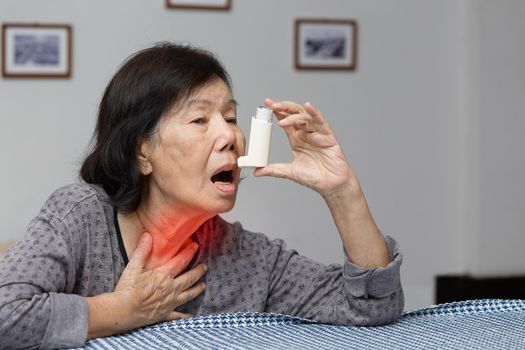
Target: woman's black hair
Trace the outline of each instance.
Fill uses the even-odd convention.
[[[80,175],[83,180],[88,183],[101,185],[111,199],[114,206],[125,212],[132,212],[138,208],[146,183],[146,177],[140,173],[137,157],[138,144],[141,138],[150,138],[154,136],[161,117],[170,107],[191,95],[196,90],[214,79],[221,78],[231,90],[231,80],[223,66],[210,52],[185,45],[170,43],[162,43],[140,51],[128,58],[116,73],[106,88],[99,107],[97,123],[93,138],[93,147],[81,166]]]

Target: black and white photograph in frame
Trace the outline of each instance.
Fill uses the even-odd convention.
[[[207,10],[218,10],[227,11],[231,9],[231,0],[166,0],[166,7],[176,9],[184,9]]]
[[[355,70],[357,65],[357,23],[353,20],[319,19],[297,19],[295,22],[295,69],[325,70]]]
[[[60,24],[12,24],[2,24],[2,76],[10,78],[69,78],[71,75],[71,50],[72,42],[71,34],[72,30],[70,25]]]

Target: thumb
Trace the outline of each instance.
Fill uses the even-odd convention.
[[[149,233],[145,232],[141,236],[137,245],[137,246],[133,252],[130,261],[129,259],[128,267],[139,269],[143,269],[145,267],[148,256],[149,257],[152,247],[152,238]]]
[[[282,163],[273,163],[264,167],[255,169],[254,174],[255,177],[264,176],[269,176],[281,178],[288,179],[292,180],[293,178],[292,173],[290,169],[290,164]]]

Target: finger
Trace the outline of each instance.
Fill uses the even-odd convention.
[[[194,315],[187,313],[183,313],[175,311],[172,311],[165,320],[166,321],[175,320],[186,319],[191,317]]]
[[[178,305],[182,305],[197,297],[202,294],[205,290],[205,282],[201,282],[180,293],[177,297],[177,299]]]
[[[281,126],[281,127],[285,132],[288,138],[289,140],[297,129],[293,126]]]
[[[289,179],[293,179],[291,170],[290,169],[290,164],[282,163],[273,163],[264,167],[255,169],[254,176],[258,177],[265,176],[270,176],[280,178]]]
[[[300,113],[304,111],[303,107],[299,104],[295,102],[291,101],[283,101],[279,102],[275,105],[274,106],[282,112],[284,112],[290,114],[296,114]]]
[[[292,114],[297,114],[303,112],[304,110],[302,106],[294,102],[290,101],[286,101],[276,102],[270,99],[265,99],[265,103],[267,107],[271,108],[276,116],[279,120],[288,116]]]
[[[312,103],[308,102],[304,103],[304,107],[307,113],[311,116],[313,121],[318,123],[322,123],[326,122],[326,120],[323,115]]]
[[[203,264],[199,264],[199,265],[175,278],[173,281],[174,289],[180,291],[185,290],[192,286],[205,274],[207,270],[207,266]]]
[[[280,102],[274,100],[269,98],[265,98],[264,103],[264,105],[268,108],[272,109],[273,111],[274,107],[276,109],[282,109],[283,107],[280,103]]]
[[[306,102],[304,106],[307,113],[311,115],[313,121],[316,126],[316,131],[322,134],[333,134],[332,128],[331,127],[328,122],[324,116],[312,103],[308,102]]]
[[[141,235],[137,246],[133,252],[128,264],[128,268],[137,269],[144,269],[152,248],[152,236],[146,232]]]
[[[166,263],[158,268],[160,271],[164,271],[168,272],[174,276],[179,275],[191,262],[193,257],[198,250],[198,243],[192,242],[184,247],[184,248]]]
[[[275,101],[269,98],[265,98],[264,102],[265,106],[271,108],[275,103],[276,105],[277,101]]]
[[[297,114],[295,115],[291,115],[279,121],[279,125],[284,128],[287,128],[292,126],[296,129],[301,129],[306,131],[311,132],[315,131],[314,124],[312,117],[306,114]]]

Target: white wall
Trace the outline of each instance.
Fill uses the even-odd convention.
[[[481,98],[475,88],[478,70],[470,65],[474,50],[491,51],[477,42],[478,16],[471,11],[479,5],[473,1],[433,1],[405,0],[399,1],[235,0],[230,13],[166,10],[162,1],[74,1],[70,0],[28,1],[5,0],[0,3],[0,22],[49,22],[72,23],[74,32],[74,68],[72,80],[0,80],[0,146],[4,154],[0,175],[0,240],[19,238],[50,192],[60,185],[76,181],[76,174],[93,129],[98,101],[106,84],[120,63],[133,52],[161,40],[187,41],[216,52],[232,75],[243,130],[248,131],[250,117],[265,97],[314,102],[325,114],[336,131],[350,161],[358,173],[376,220],[382,230],[398,239],[404,251],[403,281],[409,309],[433,303],[433,278],[438,273],[462,272],[478,268],[478,255],[470,252],[473,240],[482,245],[478,254],[486,254],[493,232],[487,227],[481,234],[472,227],[498,224],[507,214],[506,208],[495,203],[478,213],[476,197],[493,196],[492,192],[480,192],[469,176],[477,170],[472,154],[484,154],[490,148],[498,156],[511,146],[521,145],[513,126],[523,108],[519,100],[503,100],[477,119],[477,102],[491,93],[487,89]],[[338,236],[323,202],[317,194],[291,183],[274,179],[255,179],[247,172],[235,208],[226,218],[240,221],[249,229],[284,239],[301,253],[324,262],[340,262],[343,256]],[[294,71],[292,59],[293,20],[302,17],[355,18],[359,24],[359,56],[358,71],[350,73]],[[522,203],[519,197],[520,183],[514,174],[497,185],[504,188],[495,199],[503,202],[511,192],[514,205]],[[283,133],[275,128],[271,157],[274,162],[290,159],[290,152]],[[493,257],[496,262],[513,260],[517,253],[509,240],[501,240],[497,251],[508,258]],[[511,102],[511,110],[504,125],[483,120]],[[477,147],[477,140],[485,132],[499,144],[498,148]],[[510,217],[507,228],[515,235],[525,226],[517,214]],[[520,57],[510,59],[509,76],[517,68]],[[499,214],[493,222],[489,215],[479,224],[478,219],[493,210]],[[488,74],[479,78],[488,84],[496,77]],[[507,127],[517,145],[508,145]],[[503,28],[512,31],[517,41],[521,28]],[[516,162],[524,153],[513,147]],[[472,133],[471,126],[482,125],[481,131]],[[505,158],[492,163],[504,168]],[[512,90],[521,80],[515,80],[507,89]],[[523,173],[523,162],[513,166]],[[491,62],[481,59],[479,69]],[[479,176],[479,184],[491,178]],[[489,59],[499,59],[495,53]]]
[[[518,0],[508,0],[496,2],[486,0],[480,3],[479,31],[481,35],[478,47],[479,65],[479,137],[478,171],[479,199],[479,246],[477,263],[472,270],[481,275],[524,274],[525,267],[525,184],[525,69],[523,65],[525,61],[525,20],[525,2]]]

